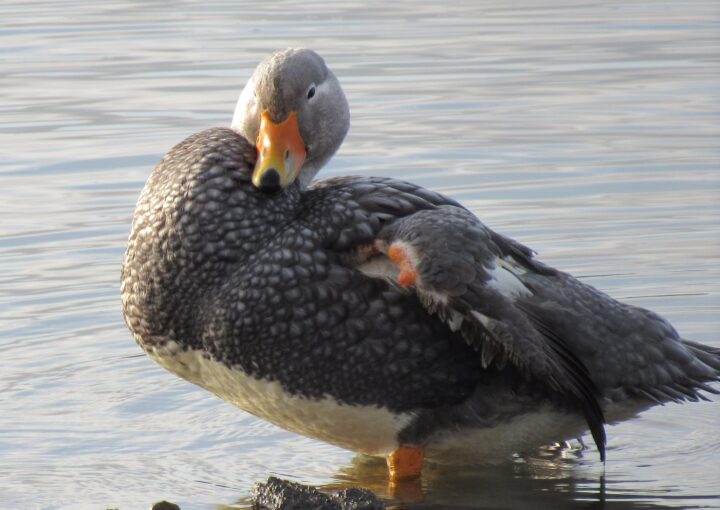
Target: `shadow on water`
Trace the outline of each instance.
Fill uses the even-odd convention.
[[[317,488],[323,492],[332,493],[353,487],[369,489],[383,499],[389,510],[448,510],[513,508],[518,509],[563,509],[568,508],[621,510],[642,508],[647,509],[677,508],[652,501],[646,492],[618,487],[607,476],[601,465],[591,470],[583,457],[590,454],[579,448],[557,445],[542,449],[535,456],[524,458],[517,457],[513,462],[496,465],[484,465],[464,467],[429,465],[425,468],[422,479],[394,485],[388,483],[385,463],[382,459],[360,456],[353,458],[350,465],[342,468],[336,476],[337,481]],[[252,508],[252,499],[242,497],[235,506],[218,506],[222,510]],[[656,495],[672,499],[670,494]],[[695,508],[708,508],[701,503]]]

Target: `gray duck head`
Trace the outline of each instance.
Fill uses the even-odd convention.
[[[255,141],[259,156],[252,177],[252,184],[264,191],[273,192],[285,188],[296,180],[301,188],[305,188],[317,173],[335,153],[346,136],[350,123],[349,105],[338,80],[319,55],[310,49],[298,48],[289,48],[275,53],[259,64],[241,94],[237,104],[231,128],[251,141]]]

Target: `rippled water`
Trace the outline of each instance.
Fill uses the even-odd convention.
[[[178,502],[184,510],[242,504],[252,484],[272,474],[324,486],[364,485],[388,497],[382,466],[337,448],[287,433],[251,417],[164,371],[143,356],[123,324],[119,307],[119,268],[135,200],[150,170],[165,150],[189,134],[210,126],[229,124],[236,97],[255,64],[274,49],[298,44],[318,49],[338,74],[352,103],[352,132],[326,174],[386,175],[411,180],[461,199],[491,226],[536,248],[545,261],[579,275],[615,296],[652,308],[670,318],[685,337],[720,347],[720,4],[714,1],[455,2],[303,2],[179,1],[46,1],[0,2],[0,183],[4,194],[0,207],[0,508],[144,508],[163,497]],[[609,428],[608,463],[604,470],[593,451],[541,451],[536,457],[492,469],[428,470],[410,508],[720,507],[720,400],[654,408],[636,419]]]

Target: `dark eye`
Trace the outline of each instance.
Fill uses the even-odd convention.
[[[313,84],[308,91],[307,95],[307,99],[312,99],[310,98],[314,97],[316,90],[315,86]]]

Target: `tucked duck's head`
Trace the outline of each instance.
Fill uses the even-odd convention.
[[[241,94],[237,104],[231,128],[257,144],[258,156],[252,179],[253,185],[266,192],[274,192],[285,188],[297,180],[301,188],[306,187],[315,175],[339,148],[349,128],[350,121],[349,106],[338,80],[319,55],[310,49],[289,48],[275,53],[259,64]]]

